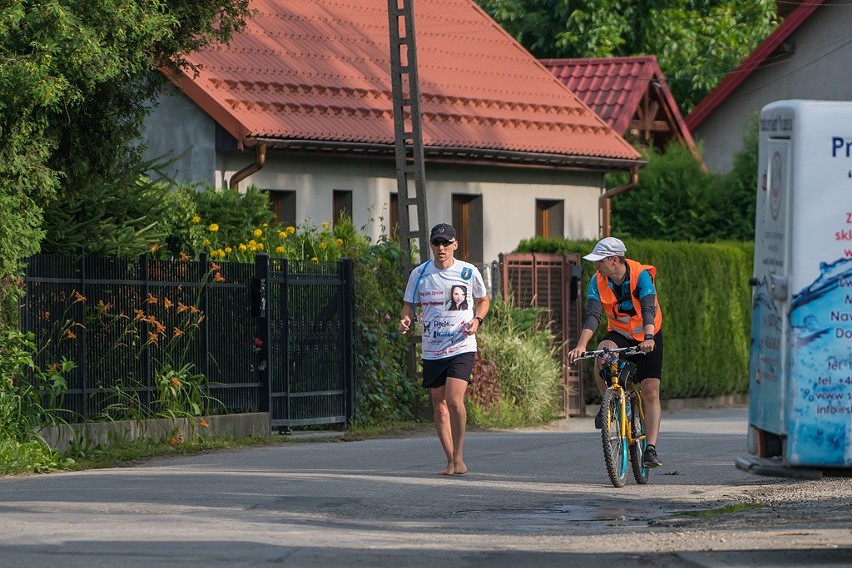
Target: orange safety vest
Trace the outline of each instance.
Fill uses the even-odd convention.
[[[641,271],[647,270],[654,282],[656,274],[656,267],[649,265],[643,265],[636,261],[629,259],[624,259],[629,268],[629,289],[635,312],[632,316],[618,311],[618,301],[614,292],[607,283],[608,278],[596,272],[598,290],[603,308],[607,315],[608,331],[617,331],[630,336],[639,341],[644,340],[644,332],[640,300],[636,297],[635,292]],[[655,298],[655,304],[656,312],[654,320],[655,333],[661,330],[662,316],[658,298]]]

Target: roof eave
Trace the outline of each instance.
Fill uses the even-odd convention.
[[[434,161],[444,161],[474,163],[484,163],[488,165],[507,166],[543,167],[561,169],[580,169],[602,171],[628,171],[633,168],[645,166],[645,162],[640,159],[593,156],[571,155],[536,152],[438,146],[424,146],[424,157]],[[318,153],[371,155],[376,156],[393,156],[396,148],[391,144],[338,141],[328,141],[305,139],[290,139],[259,137],[250,137],[243,140],[244,147],[251,147],[263,141],[271,150]]]

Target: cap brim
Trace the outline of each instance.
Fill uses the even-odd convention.
[[[582,257],[585,259],[594,262],[607,258],[612,255],[603,255],[591,253],[584,256]]]

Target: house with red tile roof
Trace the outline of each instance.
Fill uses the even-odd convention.
[[[662,150],[672,141],[688,146],[696,157],[700,158],[691,134],[684,121],[655,56],[625,56],[626,57],[545,59],[541,61],[560,81],[618,133],[633,144],[647,146]]]
[[[809,0],[801,3],[787,14],[782,24],[688,114],[685,120],[694,137],[701,145],[704,162],[712,171],[729,172],[736,153],[741,149],[743,130],[751,117],[756,115],[767,103],[787,99],[852,100],[852,4],[847,0]]]
[[[257,187],[270,193],[280,218],[287,223],[331,221],[344,209],[375,238],[389,229],[396,217],[396,179],[387,0],[252,0],[253,16],[229,44],[198,51],[189,58],[199,71],[172,78],[174,86],[148,118],[145,136],[149,155],[180,154],[169,173],[178,180],[200,180],[216,187]],[[424,149],[428,224],[450,221],[458,226],[464,254],[471,262],[488,263],[535,234],[593,239],[600,235],[599,201],[604,189],[604,174],[613,171],[634,171],[643,164],[636,150],[571,92],[471,0],[432,0],[415,4],[416,39]]]

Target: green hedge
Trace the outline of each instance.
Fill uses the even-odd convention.
[[[752,274],[754,245],[750,242],[691,243],[625,239],[628,257],[657,267],[657,288],[664,319],[665,349],[661,396],[665,399],[713,396],[748,392],[748,363],[751,311],[751,290],[748,281]],[[576,241],[532,239],[519,244],[518,252],[578,252],[586,255],[593,247],[596,241]],[[590,278],[594,273],[593,264],[583,261],[582,289],[584,294]],[[595,338],[602,335],[606,327],[603,321]],[[597,391],[590,384],[586,391],[595,397]]]

